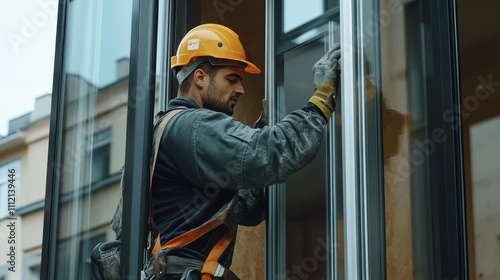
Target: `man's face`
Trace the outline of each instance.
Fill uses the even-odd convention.
[[[221,67],[216,73],[213,79],[210,80],[210,83],[206,91],[202,96],[203,107],[212,110],[225,113],[228,115],[232,116],[234,112],[234,106],[238,103],[239,97],[245,93],[242,85],[243,73],[243,69],[238,67]]]

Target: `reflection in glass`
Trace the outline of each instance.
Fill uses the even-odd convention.
[[[92,279],[89,253],[98,242],[115,237],[109,226],[111,218],[119,199],[119,187],[120,171],[124,163],[125,129],[127,108],[129,60],[132,1],[86,1],[76,0],[68,3],[65,39],[64,78],[62,94],[64,114],[62,120],[64,126],[62,148],[62,159],[56,166],[60,180],[57,258],[57,279]]]
[[[425,107],[426,101],[425,77],[430,75],[425,68],[426,54],[422,48],[424,37],[418,35],[423,33],[422,28],[421,4],[419,0],[405,5],[391,6],[391,1],[381,1],[381,12],[391,12],[391,21],[381,29],[382,73],[384,164],[386,239],[386,249],[387,279],[430,279],[434,274],[433,246],[430,191],[429,186],[433,179],[429,171],[429,161],[430,153],[426,150],[433,135],[429,135],[429,124],[427,118],[431,109]]]
[[[287,277],[292,278],[305,279],[326,279],[326,253],[327,249],[326,224],[326,176],[325,171],[326,141],[324,138],[322,145],[314,161],[303,169],[289,178],[286,184],[286,246],[287,250],[286,255],[287,259],[286,263]],[[313,93],[311,68],[314,63],[325,54],[325,42],[317,40],[311,43],[287,52],[283,55],[284,69],[284,110],[286,114],[305,105]]]
[[[405,13],[392,14],[393,18],[390,24],[381,30],[382,48],[382,76],[383,112],[384,170],[386,217],[386,247],[387,279],[414,279],[414,250],[412,238],[418,237],[412,233],[412,202],[411,191],[413,183],[409,168],[411,161],[411,145],[413,129],[409,115],[411,111],[409,92],[409,82],[405,75],[398,75],[406,72],[418,75],[418,69],[408,69],[405,50],[410,47],[405,44],[405,37],[409,31],[400,28],[405,21]],[[381,11],[389,10],[389,1],[381,1]],[[409,22],[409,28],[418,26],[418,22]],[[414,100],[424,96],[422,92],[415,95]],[[425,108],[419,107],[411,112],[413,114]]]

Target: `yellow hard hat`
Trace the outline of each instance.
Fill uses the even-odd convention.
[[[209,60],[212,65],[233,65],[226,60],[239,62],[238,66],[242,67],[246,72],[253,74],[258,74],[262,71],[252,63],[246,60],[245,52],[237,34],[226,26],[215,24],[203,24],[194,28],[187,33],[181,41],[176,54],[171,59],[172,68],[180,66],[186,66],[193,62],[200,57],[211,57],[216,59]]]

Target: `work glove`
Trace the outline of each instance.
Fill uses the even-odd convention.
[[[313,65],[313,82],[315,86],[315,92],[309,101],[319,108],[327,120],[329,119],[331,115],[335,110],[336,105],[335,100],[337,88],[337,82],[340,78],[340,68],[339,61],[341,52],[340,49],[340,45],[337,43],[317,62]]]
[[[262,111],[259,117],[255,123],[254,124],[254,128],[262,128],[268,125],[267,114],[267,101],[268,100],[264,99],[262,101]]]

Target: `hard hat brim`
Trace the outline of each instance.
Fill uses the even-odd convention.
[[[244,68],[244,71],[249,73],[252,74],[260,74],[261,72],[261,71],[257,66],[250,62],[246,61],[241,61],[247,64],[247,67]]]

